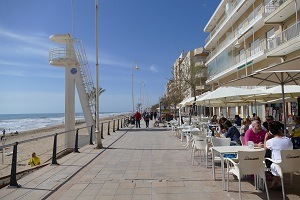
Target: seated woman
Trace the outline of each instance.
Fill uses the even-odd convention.
[[[225,136],[227,138],[231,138],[232,143],[230,144],[233,145],[240,144],[240,133],[238,129],[234,126],[232,124],[229,120],[226,120],[223,124],[224,127],[226,131]]]
[[[293,145],[290,138],[284,137],[283,135],[283,131],[280,125],[276,123],[269,123],[269,131],[270,132],[266,133],[264,147],[266,150],[268,149],[272,151],[271,155],[271,159],[277,161],[281,161],[281,156],[280,152],[283,148],[285,150],[293,149]],[[281,183],[279,175],[276,168],[275,168],[272,163],[270,167],[273,177],[272,184],[271,183],[270,189],[280,189],[281,187]]]

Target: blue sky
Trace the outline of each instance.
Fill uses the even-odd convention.
[[[187,51],[203,46],[207,33],[202,32],[204,27],[210,18],[220,1],[213,0],[99,0],[99,40],[100,86],[106,90],[100,97],[100,112],[119,112],[132,110],[131,86],[131,74],[133,68],[137,63],[141,70],[134,71],[135,97],[135,103],[140,97],[140,86],[142,89],[142,97],[148,96],[150,105],[157,103],[159,99],[165,92],[165,85],[172,76],[172,65],[183,49]],[[65,73],[64,68],[50,66],[48,60],[49,49],[61,46],[49,41],[49,35],[58,34],[72,33],[72,0],[53,0],[49,1],[33,0],[24,1],[18,0],[0,1],[0,114],[59,112],[64,112]],[[95,0],[73,0],[74,10],[74,37],[83,41],[87,55],[92,74],[95,74]],[[76,103],[76,111],[81,112],[80,104],[77,98]]]

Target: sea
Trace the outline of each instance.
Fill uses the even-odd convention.
[[[15,133],[16,131],[19,132],[32,130],[42,128],[58,125],[63,124],[65,119],[65,114],[63,113],[40,113],[36,114],[0,114],[0,135],[2,135],[4,128],[6,134]],[[108,117],[117,115],[126,114],[129,112],[106,112],[104,113],[100,113],[100,118]],[[83,113],[76,113],[75,116],[75,120],[78,121],[84,121],[84,117]]]

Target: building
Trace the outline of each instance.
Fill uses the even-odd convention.
[[[203,30],[210,33],[206,39],[204,48],[210,51],[209,55],[206,62],[208,77],[206,83],[214,89],[231,80],[245,76],[257,70],[292,59],[300,55],[300,27],[299,18],[300,0],[222,0]],[[231,117],[235,114],[242,113],[243,107],[231,109],[227,116]],[[263,117],[265,114],[264,106],[258,110]],[[221,112],[221,109],[215,109],[214,114]],[[254,112],[251,108],[247,114]]]
[[[173,64],[173,80],[167,84],[167,94],[171,95],[174,94],[174,86],[178,94],[175,96],[179,96],[181,98],[178,103],[185,99],[198,96],[204,92],[211,89],[205,83],[207,79],[207,72],[205,64],[206,58],[208,56],[208,52],[203,47],[199,47],[199,48],[189,51],[186,53],[183,51]],[[185,112],[189,112],[189,109],[186,109]],[[169,86],[172,85],[172,87]]]

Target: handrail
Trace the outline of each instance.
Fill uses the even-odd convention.
[[[277,1],[271,1],[266,5],[265,6],[265,13],[268,15],[275,11],[276,9],[280,7],[283,3],[287,1],[288,0],[281,0]]]
[[[232,3],[230,9],[228,11],[227,15],[224,15],[222,18],[214,28],[209,35],[205,40],[206,44],[212,39],[210,38],[213,38],[219,29],[223,24],[223,22],[230,18],[233,12],[238,5],[242,0],[237,0],[233,2]]]
[[[276,34],[275,37],[271,38],[268,38],[269,50],[271,50],[279,46],[280,45],[285,43],[294,38],[298,36],[300,36],[300,22],[297,22],[293,24],[293,25],[279,33]]]
[[[242,33],[248,29],[249,24],[250,24],[256,19],[262,16],[258,14],[262,14],[264,12],[263,9],[263,4],[261,4],[255,8],[248,16],[245,20],[243,20],[237,28],[231,32],[229,36],[218,45],[218,48],[214,49],[209,55],[207,58],[207,60],[209,60],[215,55],[219,53],[222,49],[224,47],[229,44],[232,40],[236,38],[237,39]]]

